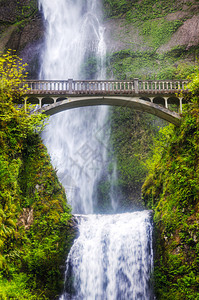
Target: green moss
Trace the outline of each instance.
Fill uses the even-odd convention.
[[[150,46],[154,48],[157,48],[169,41],[169,40],[174,32],[183,24],[183,22],[179,20],[173,21],[167,21],[164,19],[158,19],[154,20],[150,20],[143,23],[141,27],[142,31],[142,35],[144,35],[144,41]]]
[[[1,241],[1,259],[2,285],[4,281],[4,288],[0,289],[0,294],[3,300],[5,294],[8,298],[15,293],[20,293],[22,282],[18,279],[16,280],[18,272],[25,279],[23,283],[24,291],[24,300],[27,291],[31,288],[33,291],[32,298],[36,293],[35,299],[51,298],[61,291],[63,283],[63,273],[60,269],[60,266],[64,265],[66,254],[70,246],[72,238],[72,230],[69,225],[71,217],[70,210],[66,203],[66,199],[64,190],[58,181],[56,174],[50,163],[50,159],[38,135],[35,134],[25,140],[19,139],[16,133],[8,133],[10,126],[7,122],[6,128],[1,127],[1,144],[0,162],[1,168],[0,175],[1,197],[1,234],[3,238]],[[5,152],[8,143],[9,145],[9,152]],[[32,221],[28,222],[29,217],[31,221],[31,210],[32,212]],[[32,299],[29,295],[27,299]],[[21,150],[21,144],[24,144]],[[12,286],[12,294],[10,290]]]
[[[194,70],[195,62],[195,58],[198,52],[198,47],[194,46],[187,50],[185,46],[178,46],[165,53],[159,54],[153,50],[151,51],[133,51],[129,49],[116,52],[110,55],[107,60],[107,75],[113,78],[119,79],[121,80],[137,78],[145,80],[156,79],[174,79],[185,78]]]
[[[147,172],[146,166],[144,163],[147,158],[150,154],[150,148],[152,144],[152,136],[157,134],[158,129],[156,125],[158,121],[153,117],[147,114],[136,111],[127,107],[123,107],[119,108],[112,108],[111,115],[111,135],[112,155],[117,162],[118,179],[115,183],[122,191],[123,197],[121,206],[126,207],[133,206],[135,207],[144,206],[140,198],[140,189]]]
[[[63,273],[66,255],[69,249],[73,235],[73,231],[70,224],[71,220],[71,211],[67,203],[64,190],[59,182],[51,164],[50,159],[39,135],[44,125],[44,118],[42,114],[30,114],[31,107],[26,106],[26,111],[15,104],[19,99],[24,90],[19,90],[19,86],[23,78],[22,73],[24,69],[19,59],[9,52],[0,57],[0,81],[1,85],[0,94],[0,209],[0,299],[54,299],[61,291],[63,287]]]
[[[144,0],[140,1],[134,0],[135,1],[121,0],[103,0],[104,5],[105,17],[125,17],[128,22],[142,22],[146,20],[151,20],[156,18],[160,18],[167,15],[167,14],[172,13],[177,11],[186,10],[184,6],[182,1],[169,0],[170,1],[163,0],[157,1],[159,0]],[[194,1],[191,1],[185,4],[189,7],[194,6]]]
[[[199,117],[198,87],[198,72],[189,88],[193,91],[192,98],[192,103],[184,107],[182,122],[181,126],[177,128],[170,126],[162,131],[162,137],[158,140],[154,146],[154,155],[152,159],[150,172],[143,186],[143,195],[150,208],[153,208],[155,212],[154,217],[156,228],[156,236],[154,241],[156,249],[156,258],[154,275],[155,279],[155,288],[158,299],[198,299],[199,295],[198,291],[199,289],[198,273],[199,267],[198,251],[199,247],[199,216],[198,212],[199,206],[198,198],[199,192],[198,152],[199,138],[198,115]]]

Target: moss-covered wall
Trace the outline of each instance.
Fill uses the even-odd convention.
[[[196,96],[192,102],[184,109],[181,127],[177,128],[172,126],[164,128],[161,140],[156,141],[156,145],[151,163],[151,169],[147,178],[143,186],[143,194],[145,201],[149,207],[154,209],[155,232],[154,243],[156,254],[155,260],[154,281],[157,299],[174,299],[178,300],[183,299],[199,299],[199,194],[199,175],[198,171],[199,143],[199,107],[198,96]]]
[[[160,54],[154,51],[144,51],[146,52],[127,50],[121,50],[110,55],[108,59],[107,66],[107,75],[111,78],[115,78],[119,79],[126,80],[137,78],[144,80],[151,80],[158,79],[156,80],[167,79],[183,79],[187,77],[189,73],[193,71],[195,65],[197,65],[197,54],[199,50],[198,46],[193,46],[187,50],[185,46],[179,47],[174,48],[170,51]]]
[[[108,67],[108,76],[111,78],[119,77],[123,79],[139,78],[148,79],[161,79],[165,78],[172,79],[179,73],[179,66],[185,64],[190,67],[196,63],[199,51],[199,8],[198,1],[175,1],[171,0],[167,1],[162,0],[158,1],[146,0],[138,1],[104,0],[105,14],[105,33],[107,44],[107,50],[109,54]]]
[[[143,209],[144,204],[141,198],[141,188],[147,173],[146,160],[150,155],[153,138],[158,132],[158,125],[163,124],[163,123],[152,116],[145,113],[136,111],[127,107],[123,107],[117,108],[113,107],[110,112],[111,118],[110,126],[111,132],[110,145],[111,143],[111,155],[117,162],[117,171],[118,175],[115,184],[121,192],[120,196],[120,206],[122,210],[127,210],[131,209],[136,210]]]

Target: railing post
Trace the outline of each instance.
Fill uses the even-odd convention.
[[[72,94],[72,87],[73,79],[68,79],[69,87],[69,93]]]
[[[139,79],[135,78],[134,81],[134,85],[135,93],[138,94],[139,88]]]

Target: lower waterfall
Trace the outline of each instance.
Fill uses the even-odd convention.
[[[154,299],[152,291],[150,278],[153,265],[152,232],[151,211],[142,211],[138,212],[109,215],[81,215],[76,216],[78,222],[79,236],[75,241],[68,256],[66,266],[65,291],[59,300],[69,300],[67,299],[77,300],[150,300]]]

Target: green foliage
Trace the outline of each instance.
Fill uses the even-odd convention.
[[[28,288],[28,276],[25,274],[16,274],[13,279],[14,280],[10,281],[6,279],[2,276],[0,278],[0,292],[1,298],[2,300],[17,299],[21,299],[28,300],[26,299],[35,300],[39,299],[37,297],[37,296],[32,294],[31,289]],[[46,299],[46,297],[41,295],[40,294],[40,299]]]
[[[159,80],[168,79],[185,79],[189,74],[193,72],[195,68],[194,63],[190,62],[189,63],[185,62],[188,58],[192,56],[196,49],[194,47],[188,50],[185,49],[185,47],[175,47],[170,51],[163,54],[159,54],[154,51],[133,51],[129,49],[119,51],[109,55],[108,59],[107,70],[108,77],[126,80],[137,78],[145,80],[151,80],[155,79]]]
[[[151,20],[156,18],[160,18],[170,13],[181,10],[187,9],[183,7],[183,2],[179,1],[171,0],[144,0],[140,1],[134,0],[135,1],[121,0],[103,0],[104,5],[105,9],[105,15],[108,17],[125,17],[127,21],[132,22],[142,22],[146,20]],[[189,2],[188,6],[194,5],[194,2]]]
[[[164,44],[170,39],[172,35],[183,23],[183,22],[178,20],[172,21],[168,21],[164,19],[158,19],[154,20],[150,20],[143,23],[142,28],[142,33],[146,39],[143,40],[147,41],[150,46],[157,48],[163,44]]]
[[[131,9],[133,2],[133,4],[137,2],[137,0],[132,1],[124,0],[103,0],[105,13],[106,16],[119,16],[123,15]]]
[[[188,12],[185,4],[184,6],[182,1],[177,1],[172,0],[168,1],[164,0],[158,1],[145,0],[139,1],[104,0],[105,12],[108,16],[124,18],[131,23],[135,23],[131,29],[138,31],[141,38],[140,45],[134,45],[140,50],[136,51],[130,35],[128,39],[124,39],[125,34],[125,30],[121,31],[122,41],[126,42],[129,41],[129,50],[122,50],[112,54],[109,56],[108,71],[108,75],[110,78],[129,79],[135,78],[146,79],[174,79],[179,78],[179,70],[183,64],[188,66],[188,68],[192,69],[197,58],[198,54],[198,45],[190,47],[184,46],[177,46],[165,53],[162,47],[161,50],[157,51],[160,47],[168,43],[172,36],[183,23],[188,18],[192,17],[193,12],[190,8],[195,3],[191,1]],[[186,11],[187,18],[181,18],[178,20],[171,20],[166,17],[169,13],[180,11],[181,10]],[[183,78],[183,79],[187,76],[189,71],[188,71]],[[122,23],[125,29],[127,27]],[[121,11],[121,5],[123,8]]]
[[[8,50],[7,53],[1,55],[0,60],[0,87],[1,103],[8,103],[6,102],[12,103],[13,101],[17,101],[21,95],[24,89],[20,87],[21,83],[25,80],[25,76],[24,73],[26,65],[23,64],[21,59],[16,56],[16,55],[11,53],[12,50]]]
[[[1,98],[0,106],[1,127],[10,124],[9,131],[18,133],[16,138],[25,138],[29,135],[42,131],[44,127],[44,123],[46,118],[45,115],[39,114],[31,114],[33,107],[29,106],[24,107],[24,109],[21,109],[15,104],[20,102],[26,88],[26,86],[22,86],[22,84],[25,80],[27,73],[24,73],[26,65],[23,64],[20,58],[19,58],[9,50],[7,53],[3,54],[0,58],[0,100]]]
[[[122,189],[125,199],[122,204],[123,206],[142,205],[139,192],[147,171],[144,162],[150,154],[150,147],[152,143],[152,136],[157,134],[157,128],[155,119],[150,115],[138,112],[126,107],[122,107],[120,108],[113,108],[111,118],[111,140],[113,155],[117,159],[118,178],[117,185]]]
[[[198,102],[199,88],[199,68],[197,65],[194,70],[195,71],[191,73],[188,77],[188,78],[190,81],[190,82],[187,86],[187,87],[190,91],[194,97],[194,101],[195,99],[197,103]]]
[[[16,104],[23,94],[24,90],[19,87],[24,77],[24,67],[16,56],[9,52],[0,58],[0,197],[1,201],[0,206],[0,299],[52,299],[61,291],[63,282],[63,274],[60,270],[60,266],[64,264],[66,254],[72,238],[72,231],[70,227],[71,212],[66,203],[66,198],[64,190],[57,178],[56,173],[50,163],[50,159],[39,135],[44,126],[45,117],[41,115],[31,114],[31,107],[25,108]]]
[[[145,201],[155,211],[154,218],[156,226],[156,236],[155,240],[156,248],[156,258],[154,275],[156,292],[158,299],[198,299],[199,281],[199,258],[198,260],[199,238],[198,232],[199,228],[199,204],[198,200],[199,190],[198,148],[199,142],[199,122],[198,88],[199,84],[198,77],[198,69],[190,77],[192,80],[188,86],[192,94],[191,96],[192,102],[184,107],[181,126],[178,128],[171,126],[164,128],[160,133],[160,138],[155,140],[154,145],[154,154],[150,162],[148,159],[149,173],[142,189]]]
[[[110,77],[115,78],[122,80],[137,78],[141,78],[142,73],[147,75],[144,75],[145,76],[151,77],[154,63],[153,59],[155,59],[155,54],[152,52],[147,51],[144,53],[138,51],[136,52],[129,50],[123,50],[114,53],[109,57],[108,61],[108,65],[107,72]]]
[[[24,5],[24,2],[21,2],[21,4],[18,0],[17,5],[18,3],[17,8],[18,12],[17,17],[17,21],[20,21],[22,19],[28,18],[32,16],[37,10],[38,9],[37,5],[37,1],[33,0],[30,0],[28,4],[29,5]]]
[[[29,18],[36,13],[37,10],[38,12],[38,5],[36,0],[31,0],[27,1],[21,0],[14,1],[10,3],[9,3],[5,0],[6,1],[2,0],[0,2],[0,7],[7,10],[6,20],[4,24],[3,20],[5,19],[5,16],[3,16],[1,23],[5,25],[12,24],[16,24],[16,25],[20,24],[21,20],[23,22],[24,20]],[[9,11],[12,9],[12,10],[10,13]]]

